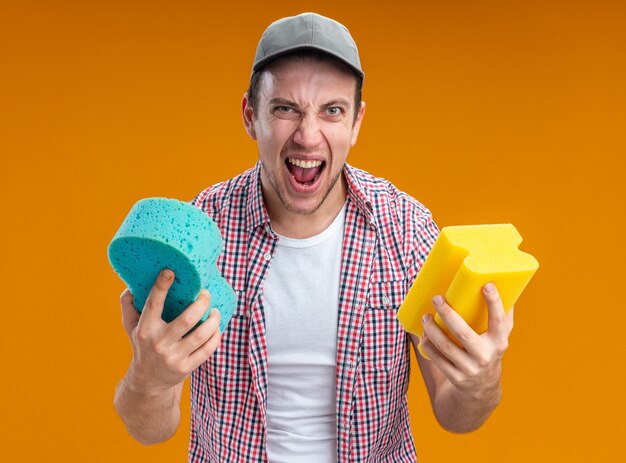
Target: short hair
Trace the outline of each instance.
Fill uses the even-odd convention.
[[[362,99],[362,92],[363,78],[355,72],[340,60],[328,54],[318,50],[312,49],[303,49],[283,55],[262,67],[261,69],[254,71],[251,77],[248,92],[248,101],[254,111],[257,108],[262,75],[269,64],[285,59],[311,59],[320,62],[333,62],[353,74],[356,80],[356,84],[354,98],[354,116],[353,123],[356,122]]]

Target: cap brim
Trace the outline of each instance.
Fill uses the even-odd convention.
[[[252,72],[255,72],[260,70],[271,62],[287,54],[300,50],[318,50],[323,52],[336,58],[343,63],[350,69],[362,78],[364,78],[364,72],[356,67],[339,55],[321,46],[308,44],[306,45],[299,44],[268,55],[254,64]]]

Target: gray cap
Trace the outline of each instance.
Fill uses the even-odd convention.
[[[311,12],[283,18],[272,23],[264,32],[258,45],[252,71],[256,71],[278,57],[293,51],[304,49],[315,49],[329,54],[337,58],[346,64],[357,74],[364,78],[364,73],[361,66],[357,47],[347,28],[335,20]]]

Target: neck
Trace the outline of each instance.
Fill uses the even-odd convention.
[[[280,235],[291,238],[300,239],[308,238],[316,235],[328,228],[344,205],[347,195],[347,182],[342,172],[339,180],[320,206],[317,210],[309,214],[296,213],[287,209],[281,201],[262,183],[263,194],[273,230]]]

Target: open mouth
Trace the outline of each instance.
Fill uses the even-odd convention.
[[[297,183],[303,186],[310,186],[314,184],[320,176],[326,165],[326,161],[314,160],[305,160],[294,158],[287,158],[285,161],[287,168]]]

